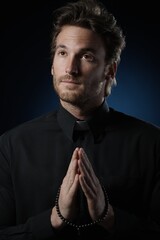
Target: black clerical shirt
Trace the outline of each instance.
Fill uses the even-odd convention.
[[[62,240],[68,237],[71,239],[88,239],[93,235],[95,239],[99,240],[106,239],[134,239],[137,237],[145,237],[145,239],[160,239],[160,131],[157,127],[132,117],[116,111],[108,107],[105,101],[91,118],[87,120],[89,128],[86,132],[88,134],[78,133],[76,125],[76,119],[61,106],[58,110],[47,114],[31,121],[24,123],[17,127],[7,132],[0,137],[0,240],[30,240],[34,239],[43,240]],[[51,225],[50,218],[52,209],[55,204],[55,200],[57,192],[66,173],[73,151],[76,146],[83,146],[87,153],[97,176],[104,186],[108,194],[110,203],[113,207],[115,214],[115,224],[113,233],[109,233],[100,226],[94,226],[83,229],[79,233],[73,228],[69,226],[65,227],[61,232],[57,232]],[[83,222],[87,219],[87,213],[84,206],[82,213]]]

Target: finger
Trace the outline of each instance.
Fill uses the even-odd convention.
[[[69,190],[72,186],[74,182],[76,174],[77,174],[78,162],[77,164],[78,158],[78,148],[76,148],[73,153],[72,156],[67,172],[65,177],[63,181],[63,186],[67,188]]]
[[[78,155],[79,148],[76,148],[73,152],[71,160],[67,171],[67,174],[70,174],[73,170],[73,169],[76,164],[74,163],[77,163],[77,159],[79,158],[79,153]]]
[[[80,148],[78,152],[79,156],[79,160],[80,158],[81,160],[84,164],[88,172],[91,171],[92,171],[93,168],[92,167],[91,162],[90,162],[88,157],[86,153],[83,148]]]
[[[97,180],[97,179],[91,164],[89,160],[87,155],[83,149],[82,148],[78,150],[79,155],[78,166],[79,166],[80,172],[83,177],[83,174],[86,178],[86,181],[88,178],[88,181],[93,183],[96,184]]]

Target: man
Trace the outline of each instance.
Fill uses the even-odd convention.
[[[125,46],[125,38],[113,15],[106,10],[102,4],[91,0],[87,1],[82,0],[68,4],[55,12],[52,46],[52,62],[51,73],[53,77],[53,84],[60,101],[58,110],[23,124],[3,134],[0,139],[0,239],[20,240],[43,239],[65,239],[69,237],[73,239],[87,239],[93,235],[95,239],[135,239],[135,237],[144,237],[150,239],[159,239],[160,234],[160,132],[158,128],[148,123],[116,111],[107,105],[107,98],[111,93],[112,86],[116,84],[116,73],[122,51]]]

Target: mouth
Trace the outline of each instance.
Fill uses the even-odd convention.
[[[80,84],[79,80],[73,76],[63,76],[60,80],[61,83],[72,84],[77,84],[75,85]]]
[[[74,90],[74,91],[78,89],[80,85],[80,82],[78,81],[76,81],[72,79],[73,80],[69,79],[65,79],[61,80],[59,84],[60,84],[63,89],[68,90]]]
[[[70,80],[66,79],[65,81],[65,79],[61,81],[61,83],[74,84],[78,84],[80,83],[74,80]]]

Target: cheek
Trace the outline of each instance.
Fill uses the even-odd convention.
[[[104,71],[100,71],[94,70],[96,71],[92,71],[92,74],[91,72],[89,76],[88,74],[88,80],[86,84],[87,85],[89,86],[87,87],[91,89],[91,91],[95,91],[98,92],[103,91],[104,87],[105,89],[106,81]]]
[[[57,77],[57,75],[60,76],[65,74],[66,66],[66,65],[65,61],[60,60],[56,59],[53,61],[53,65],[54,73]]]
[[[88,73],[89,78],[93,80],[92,81],[97,83],[100,82],[104,82],[105,80],[105,76],[104,71],[105,70],[96,68],[94,69],[93,69],[90,71]]]

